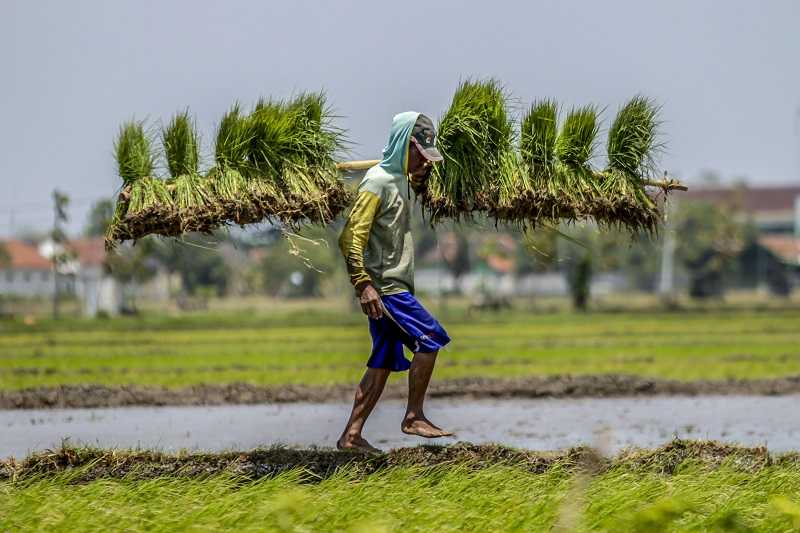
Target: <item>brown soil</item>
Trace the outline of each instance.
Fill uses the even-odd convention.
[[[67,385],[0,391],[0,409],[83,408],[135,406],[253,404],[272,403],[350,401],[356,384],[322,386],[290,385],[269,387],[240,383],[223,385],[206,384],[177,389],[139,386]],[[571,376],[567,375],[516,379],[492,379],[470,378],[433,382],[428,395],[434,398],[462,397],[467,398],[563,398],[685,395],[783,395],[800,393],[800,376],[760,380],[696,381],[686,382],[626,375],[601,375]],[[406,398],[406,388],[403,383],[394,383],[387,387],[384,398]]]
[[[378,456],[325,449],[298,449],[280,448],[260,449],[247,452],[172,454],[144,451],[131,451],[65,447],[32,455],[20,462],[12,460],[0,462],[0,481],[15,480],[65,473],[69,473],[71,482],[86,482],[102,478],[146,479],[163,476],[188,477],[202,477],[218,474],[228,474],[251,480],[299,468],[307,472],[306,481],[314,482],[328,477],[346,465],[353,476],[365,476],[385,468],[404,466],[428,468],[447,465],[462,465],[474,470],[501,464],[514,466],[532,473],[542,473],[555,466],[569,470],[579,470],[597,473],[620,468],[635,472],[654,472],[667,475],[676,472],[682,464],[692,462],[712,469],[724,465],[741,471],[754,472],[771,465],[779,465],[800,470],[800,453],[773,455],[764,448],[747,448],[725,445],[710,441],[675,441],[654,450],[628,450],[613,458],[603,457],[591,448],[583,447],[551,452],[517,450],[501,446],[460,443],[449,446],[423,446],[396,449]]]

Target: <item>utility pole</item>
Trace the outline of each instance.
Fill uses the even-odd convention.
[[[796,173],[798,178],[800,178],[800,106],[796,109],[794,129],[796,145],[795,143],[795,155]]]
[[[66,247],[66,235],[62,225],[68,221],[68,215],[66,211],[69,201],[68,197],[55,189],[52,194],[54,205],[54,220],[51,238],[53,247],[51,260],[53,265],[54,293],[53,294],[53,319],[59,319],[59,309],[61,288],[60,283],[60,270],[67,258]]]
[[[672,302],[673,298],[674,284],[674,260],[676,244],[675,239],[675,232],[672,219],[676,211],[673,203],[678,200],[669,200],[665,199],[665,219],[664,236],[662,242],[662,248],[660,274],[658,290],[661,299],[666,302]]]

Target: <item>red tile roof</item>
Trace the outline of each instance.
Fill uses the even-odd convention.
[[[75,253],[81,266],[99,266],[104,264],[106,257],[103,238],[98,237],[96,238],[87,238],[71,240],[68,245],[69,249]]]
[[[766,235],[760,237],[758,240],[759,243],[787,263],[796,264],[800,264],[800,240],[791,236],[785,235]]]
[[[800,185],[796,186],[758,187],[734,187],[696,188],[690,187],[689,191],[678,197],[690,200],[700,200],[717,204],[721,203],[739,205],[747,212],[790,211],[794,209],[795,198],[800,197]]]
[[[7,265],[0,263],[0,269],[9,267],[13,269],[30,270],[50,270],[53,264],[46,258],[40,254],[37,247],[18,240],[8,240],[0,242],[0,244],[7,252],[11,262]]]

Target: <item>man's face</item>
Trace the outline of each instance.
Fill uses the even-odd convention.
[[[422,155],[417,144],[412,140],[409,148],[408,171],[409,175],[417,181],[425,180],[430,175],[430,171],[433,163]]]

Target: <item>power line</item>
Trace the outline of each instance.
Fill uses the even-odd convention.
[[[51,202],[45,201],[31,201],[29,202],[15,202],[12,204],[0,204],[0,209],[18,209],[32,207],[41,207],[42,211],[46,209],[50,214],[52,211],[52,206]],[[111,197],[97,196],[87,197],[70,198],[70,205],[83,205]]]

